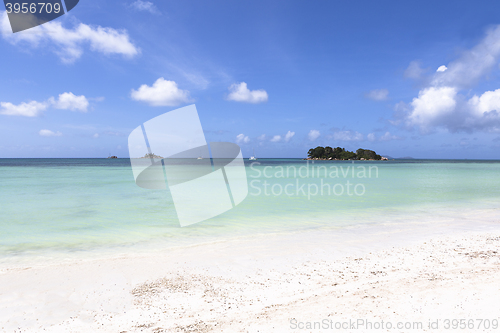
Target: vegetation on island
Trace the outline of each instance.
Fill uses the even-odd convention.
[[[163,157],[156,155],[153,153],[148,153],[147,155],[146,153],[144,157],[140,157],[142,158],[146,158],[159,159],[163,159]]]
[[[379,160],[386,159],[379,155],[374,151],[366,149],[359,149],[355,152],[349,151],[344,148],[339,147],[333,148],[328,146],[324,147],[319,146],[308,151],[308,158],[311,159],[341,160]]]

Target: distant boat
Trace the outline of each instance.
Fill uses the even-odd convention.
[[[253,148],[253,156],[250,157],[249,160],[257,160],[257,158],[255,156],[255,151]]]
[[[200,160],[204,158],[200,155],[202,155],[201,152],[201,151],[200,149],[200,154],[198,158],[196,159]]]

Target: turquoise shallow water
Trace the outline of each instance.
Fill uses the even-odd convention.
[[[248,197],[237,207],[219,216],[189,227],[180,228],[171,195],[168,190],[147,190],[136,186],[128,159],[0,159],[0,259],[51,253],[66,254],[82,252],[129,251],[131,246],[137,248],[181,246],[242,236],[273,233],[342,228],[368,224],[404,223],[409,219],[430,219],[436,215],[468,209],[496,209],[500,199],[500,161],[416,160],[403,160],[383,162],[362,162],[318,161],[314,163],[297,159],[260,159],[255,163],[246,162],[249,191]]]

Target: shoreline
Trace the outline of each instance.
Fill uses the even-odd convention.
[[[187,249],[216,246],[223,243],[232,244],[250,242],[265,243],[267,239],[282,239],[290,243],[303,243],[301,247],[308,247],[307,242],[316,242],[317,246],[346,254],[355,249],[353,244],[363,241],[366,247],[379,247],[379,244],[392,244],[396,246],[404,246],[429,236],[448,235],[463,231],[485,231],[496,228],[500,219],[500,211],[494,201],[483,201],[477,202],[468,200],[462,204],[450,203],[429,204],[425,206],[399,207],[392,209],[367,209],[353,216],[351,211],[336,216],[323,212],[317,216],[298,215],[293,219],[288,218],[278,222],[274,221],[270,223],[270,228],[266,229],[264,223],[253,226],[238,225],[234,228],[229,224],[203,226],[204,235],[197,229],[176,228],[175,239],[162,237],[143,239],[139,242],[111,243],[97,246],[71,247],[62,246],[54,248],[34,248],[26,251],[14,252],[0,252],[0,275],[7,270],[22,270],[35,267],[56,266],[62,262],[68,264],[91,261],[121,259],[132,259],[166,254]],[[323,221],[327,219],[334,220],[329,224]],[[332,242],[341,246],[332,246]],[[210,229],[217,231],[210,233]],[[304,219],[310,222],[304,223]],[[379,236],[372,238],[374,234]],[[218,229],[213,227],[223,227]]]
[[[3,270],[0,274],[0,319],[2,332],[19,327],[22,332],[48,331],[159,332],[189,331],[190,327],[200,332],[222,331],[227,332],[286,332],[303,330],[291,330],[289,320],[293,318],[300,322],[329,318],[337,320],[366,317],[383,319],[400,318],[429,320],[440,309],[442,316],[485,315],[489,312],[481,297],[500,297],[500,225],[495,222],[482,230],[439,228],[430,232],[430,228],[400,230],[398,234],[383,232],[380,227],[367,228],[360,238],[345,246],[335,244],[346,237],[349,231],[311,234],[305,237],[299,233],[237,239],[176,249],[163,253],[72,262],[37,267]],[[457,294],[464,296],[452,302],[449,296]],[[434,291],[431,298],[428,293],[429,288]],[[392,314],[386,309],[397,309]],[[449,285],[452,280],[458,285]]]
[[[190,234],[188,229],[184,230],[186,234],[185,239],[180,238],[174,243],[164,242],[161,237],[142,241],[137,243],[122,243],[77,249],[72,247],[64,248],[34,250],[10,254],[1,254],[0,259],[0,275],[5,271],[29,269],[38,267],[57,266],[62,262],[66,265],[83,262],[120,259],[135,259],[160,255],[166,255],[170,252],[183,251],[192,249],[215,247],[219,244],[262,243],[272,240],[268,246],[275,246],[276,238],[290,244],[304,243],[300,247],[308,247],[307,242],[315,242],[318,247],[347,254],[356,249],[353,244],[364,242],[364,248],[378,247],[382,244],[391,244],[395,246],[403,246],[421,239],[431,234],[435,236],[466,231],[477,231],[493,229],[498,225],[495,221],[500,220],[500,211],[488,205],[455,211],[452,206],[426,207],[429,211],[412,210],[403,217],[400,210],[378,214],[371,212],[354,217],[344,216],[331,225],[313,223],[306,225],[296,222],[308,218],[304,215],[293,221],[288,221],[290,226],[277,225],[275,229],[261,231],[257,228],[251,229],[250,233],[242,233],[244,229],[237,231],[232,230],[229,234],[225,231],[201,237],[198,233]],[[280,244],[279,247],[287,248]],[[326,215],[319,218],[324,219]]]
[[[18,252],[0,252],[0,275],[4,269],[21,269],[57,265],[62,261],[67,264],[83,261],[87,261],[148,256],[196,247],[211,246],[218,243],[246,242],[250,240],[271,239],[280,238],[295,242],[294,235],[300,235],[301,241],[306,242],[317,238],[322,239],[321,246],[331,248],[329,242],[333,241],[346,246],[361,239],[369,246],[375,246],[377,241],[370,238],[372,234],[384,233],[403,240],[397,243],[391,240],[392,244],[405,245],[414,240],[420,240],[414,235],[447,234],[463,231],[478,231],[495,229],[500,219],[500,210],[496,208],[496,201],[468,201],[459,204],[455,203],[441,203],[410,207],[399,207],[391,209],[373,207],[355,215],[350,210],[333,216],[324,211],[312,217],[306,214],[287,217],[277,222],[278,216],[270,216],[276,220],[267,224],[270,228],[266,229],[264,224],[230,226],[231,223],[216,225],[206,225],[199,229],[181,228],[177,227],[172,231],[178,231],[174,238],[161,236],[153,238],[143,238],[140,242],[106,243],[96,246],[82,243],[83,247],[65,247],[63,243],[58,247],[40,247]],[[398,236],[407,232],[407,236]],[[328,218],[332,222],[325,222]],[[217,232],[210,233],[211,229]],[[222,227],[219,231],[216,227]]]

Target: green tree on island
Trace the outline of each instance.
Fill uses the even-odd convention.
[[[348,160],[358,160],[362,159],[371,160],[380,160],[383,158],[374,151],[366,149],[359,149],[355,152],[349,151],[344,148],[339,147],[333,148],[328,146],[324,147],[319,146],[315,148],[311,148],[308,152],[308,157],[311,158],[325,159]]]

